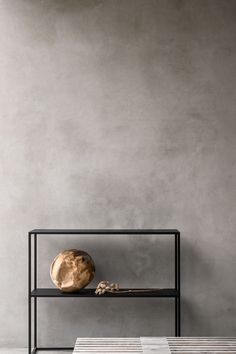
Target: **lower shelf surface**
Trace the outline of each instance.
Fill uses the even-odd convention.
[[[83,297],[99,298],[103,298],[118,297],[116,298],[125,297],[174,297],[172,298],[178,297],[178,291],[175,289],[132,289],[120,289],[121,292],[115,293],[106,293],[102,295],[96,295],[95,292],[96,289],[94,288],[83,289],[78,292],[68,293],[62,292],[61,290],[53,288],[40,288],[34,289],[31,293],[31,297],[62,297],[66,298]]]

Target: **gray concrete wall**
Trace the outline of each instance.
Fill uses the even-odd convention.
[[[96,0],[0,0],[0,129],[1,133],[0,232],[1,241],[0,346],[25,346],[27,326],[27,231],[36,227],[81,228],[179,228],[182,233],[182,251],[183,335],[234,336],[236,329],[236,286],[235,282],[236,260],[236,183],[235,137],[236,81],[236,1],[206,1]],[[173,302],[169,300],[79,300],[50,299],[40,300],[39,337],[41,344],[72,344],[76,336],[110,336],[173,335]],[[87,250],[94,258],[97,266],[95,283],[102,279],[117,281],[124,286],[168,286],[173,279],[171,274],[173,249],[169,240],[158,241],[153,237],[102,237],[98,240],[92,237],[45,238],[39,240],[40,286],[52,286],[49,276],[49,266],[53,257],[63,248],[76,247]]]

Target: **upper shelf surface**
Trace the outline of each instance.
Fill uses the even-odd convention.
[[[170,235],[180,234],[178,233],[180,232],[176,229],[34,229],[28,232],[31,234],[92,234],[90,235],[99,234],[149,234]]]

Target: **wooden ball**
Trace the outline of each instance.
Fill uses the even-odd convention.
[[[81,250],[71,249],[70,250],[66,250],[58,254],[53,261],[50,268],[50,272],[51,278],[53,282],[58,288],[64,292],[75,292],[87,286],[92,280],[94,276],[95,270],[94,262],[91,257],[87,252]]]

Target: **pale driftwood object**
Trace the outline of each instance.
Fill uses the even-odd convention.
[[[50,268],[50,272],[51,278],[54,284],[61,290],[65,292],[75,292],[87,286],[92,280],[94,276],[95,270],[94,262],[91,257],[87,252],[81,250],[71,249],[70,250],[66,250],[57,255],[53,261]]]
[[[160,290],[159,288],[151,289],[132,289],[128,290],[120,289],[119,284],[115,283],[109,283],[109,281],[101,281],[97,286],[95,292],[96,295],[102,295],[106,293],[115,293],[119,294],[124,293],[141,293],[146,292],[146,293]]]

